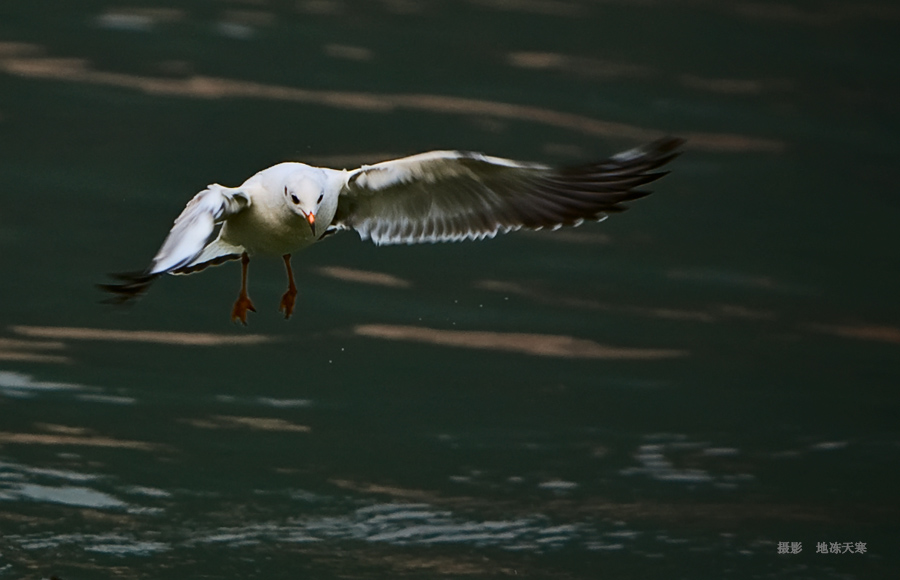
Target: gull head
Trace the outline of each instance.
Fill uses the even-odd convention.
[[[291,176],[283,182],[281,192],[288,207],[296,214],[303,217],[310,227],[315,237],[316,231],[316,214],[324,196],[323,190],[319,183],[305,176]]]

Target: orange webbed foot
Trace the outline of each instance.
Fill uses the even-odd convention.
[[[243,325],[247,326],[247,312],[250,311],[257,312],[250,298],[246,295],[240,295],[234,304],[231,315],[232,322],[240,321]]]

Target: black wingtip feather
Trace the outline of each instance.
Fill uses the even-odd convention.
[[[226,254],[201,263],[178,267],[170,270],[171,273],[176,274],[190,274],[204,270],[209,267],[220,265],[232,260],[236,260],[240,259],[240,254]]]
[[[129,273],[112,273],[108,276],[123,282],[116,284],[96,284],[96,287],[104,291],[113,294],[101,302],[111,304],[126,304],[142,296],[152,284],[160,274],[149,274],[145,272],[133,272]]]
[[[619,204],[648,196],[652,191],[639,188],[664,177],[669,170],[657,170],[677,157],[685,140],[677,137],[664,137],[646,145],[623,152],[601,162],[561,168],[542,179],[544,187],[555,194],[558,199],[567,199],[573,207],[587,205],[592,213],[599,214],[625,211],[627,207]]]

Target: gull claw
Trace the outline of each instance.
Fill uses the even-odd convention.
[[[252,302],[249,297],[245,295],[241,295],[236,301],[233,307],[231,315],[231,319],[233,323],[239,321],[245,326],[247,325],[247,312],[250,311],[257,312]]]

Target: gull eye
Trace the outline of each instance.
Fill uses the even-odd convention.
[[[300,201],[296,195],[291,195],[291,199],[295,205],[300,203]]]
[[[320,194],[319,198],[318,196],[317,204],[322,202],[324,195],[325,194]]]

